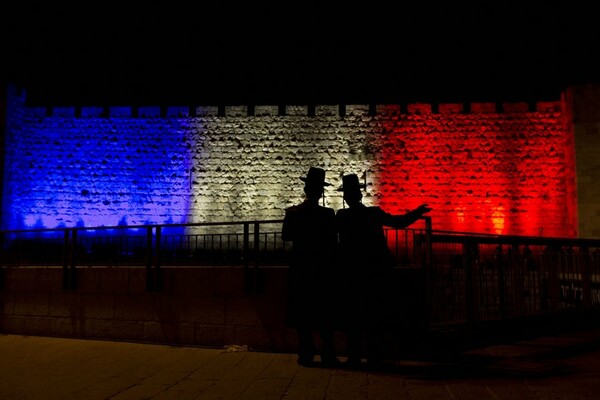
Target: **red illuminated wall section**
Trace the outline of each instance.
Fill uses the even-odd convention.
[[[573,158],[573,132],[565,123],[565,115],[554,111],[551,105],[533,112],[528,111],[526,104],[498,113],[494,105],[472,104],[479,112],[463,113],[448,113],[441,109],[439,113],[432,113],[429,105],[414,105],[413,113],[399,114],[397,118],[385,118],[378,179],[379,205],[392,212],[400,213],[421,203],[429,203],[433,208],[434,229],[499,234],[564,237],[577,237],[575,186],[575,164]]]

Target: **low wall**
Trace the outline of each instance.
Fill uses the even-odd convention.
[[[287,271],[286,267],[260,268],[252,277],[253,291],[249,295],[247,275],[242,267],[185,267],[163,268],[161,290],[147,290],[147,270],[142,267],[103,267],[77,268],[75,288],[68,290],[63,289],[63,269],[59,267],[10,267],[1,269],[3,285],[0,291],[0,333],[129,341],[137,342],[216,347],[231,345],[245,345],[254,350],[292,353],[296,351],[295,332],[284,325]],[[405,270],[399,277],[395,312],[402,312],[402,316],[390,316],[402,325],[418,323],[423,310],[421,302],[416,299],[414,290],[419,288]],[[344,338],[340,331],[338,339],[340,351],[344,350]],[[403,302],[408,296],[417,301]]]

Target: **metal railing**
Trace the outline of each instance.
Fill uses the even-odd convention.
[[[0,267],[63,266],[63,289],[76,289],[76,267],[145,267],[147,271],[147,290],[160,290],[162,286],[161,267],[194,266],[241,266],[248,275],[250,268],[268,265],[284,264],[291,244],[281,241],[281,220],[266,220],[262,221],[219,222],[187,224],[165,224],[161,225],[59,228],[55,229],[10,230],[0,231]]]
[[[500,320],[576,310],[600,308],[600,240],[491,235],[431,230],[431,218],[425,217],[409,229],[386,229],[389,246],[397,262],[397,270],[418,270],[415,295],[422,302],[428,325],[432,327],[464,324],[476,321]],[[36,266],[63,267],[63,289],[72,290],[77,288],[77,268],[82,267],[141,267],[147,270],[147,289],[152,292],[162,290],[162,268],[217,266],[241,267],[245,276],[247,293],[257,292],[256,277],[258,269],[273,266],[287,266],[292,244],[281,239],[282,220],[253,221],[78,228],[15,230],[0,231],[0,289],[6,268]]]
[[[431,327],[482,321],[503,320],[581,310],[599,309],[600,305],[600,240],[582,239],[484,235],[465,233],[434,231],[431,237],[431,261],[426,270],[426,277],[428,322]]]

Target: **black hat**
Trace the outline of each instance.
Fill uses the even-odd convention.
[[[300,177],[301,180],[307,183],[316,184],[322,186],[331,186],[331,184],[325,181],[325,170],[320,168],[314,167],[310,167],[310,168],[306,177]]]
[[[357,175],[355,174],[347,174],[349,175],[344,175],[342,178],[342,186],[341,186],[336,190],[341,191],[354,191],[366,188],[366,184],[362,183],[364,184],[359,183],[359,179]]]

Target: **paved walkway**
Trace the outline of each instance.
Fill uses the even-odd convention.
[[[598,399],[600,392],[600,328],[540,337],[511,344],[495,345],[462,352],[451,359],[414,358],[396,362],[390,370],[378,371],[314,368],[299,367],[295,355],[253,352],[237,346],[215,349],[89,340],[7,335],[0,335],[0,399],[12,400],[27,399],[112,399],[203,399],[319,400],[388,399],[495,399],[541,400],[546,399]]]

